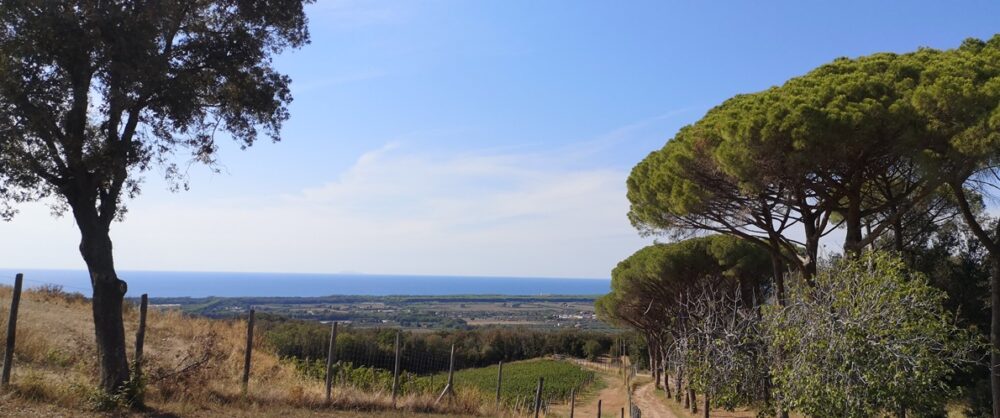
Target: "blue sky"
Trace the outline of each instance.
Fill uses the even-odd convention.
[[[999,30],[1000,2],[973,1],[961,2],[801,2],[387,1],[382,2],[321,0],[308,7],[313,44],[278,57],[275,65],[293,78],[294,104],[280,144],[261,143],[244,152],[228,144],[223,148],[219,175],[199,166],[190,166],[191,191],[169,194],[158,169],[148,173],[144,194],[132,203],[125,223],[113,226],[117,264],[121,269],[295,272],[342,272],[524,276],[607,277],[615,263],[652,240],[639,237],[627,222],[624,183],[630,167],[708,109],[735,94],[764,89],[840,56],[856,56],[882,51],[908,52],[922,46],[950,49],[968,37],[988,37]],[[71,218],[52,218],[44,204],[23,205],[21,216],[0,226],[0,267],[83,268],[76,249],[77,232]]]

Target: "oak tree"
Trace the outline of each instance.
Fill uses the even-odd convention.
[[[13,216],[15,203],[51,197],[57,209],[70,211],[81,234],[79,249],[89,272],[93,289],[92,306],[100,368],[100,386],[106,391],[116,391],[129,377],[121,307],[128,286],[116,274],[109,228],[124,216],[126,200],[139,194],[142,173],[162,163],[168,174],[176,174],[177,153],[188,153],[195,162],[214,163],[218,136],[229,137],[245,148],[263,136],[277,141],[282,124],[289,116],[290,78],[275,70],[271,57],[285,49],[301,47],[309,41],[303,0],[11,0],[0,2],[0,195],[5,217]]]

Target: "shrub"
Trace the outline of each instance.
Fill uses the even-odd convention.
[[[915,411],[918,415],[939,414],[952,391],[946,381],[957,368],[967,365],[982,343],[969,332],[956,326],[951,315],[943,308],[944,293],[931,287],[924,276],[906,269],[901,260],[883,253],[871,253],[852,261],[841,261],[816,275],[813,287],[796,280],[791,283],[786,307],[769,306],[765,314],[773,349],[785,356],[773,373],[778,392],[786,407],[814,417],[870,417],[903,410]]]
[[[585,356],[589,361],[596,361],[599,356],[605,352],[605,350],[600,342],[592,339],[586,341],[583,348]]]

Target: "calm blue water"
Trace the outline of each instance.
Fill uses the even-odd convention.
[[[479,294],[502,295],[597,295],[609,292],[610,281],[605,279],[520,278],[490,277],[426,276],[343,274],[309,274],[125,271],[120,271],[119,276],[129,284],[128,298],[147,293],[152,297],[263,296],[386,295],[456,295]],[[25,287],[35,287],[43,283],[59,284],[67,290],[90,295],[89,277],[85,271],[63,270],[22,270],[0,269],[0,283],[12,285],[15,272],[25,273]]]

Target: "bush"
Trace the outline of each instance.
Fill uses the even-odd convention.
[[[816,275],[813,287],[796,280],[791,280],[786,307],[769,306],[764,315],[773,350],[784,356],[773,372],[776,391],[786,407],[814,417],[868,417],[906,410],[922,415],[940,415],[952,390],[946,382],[956,369],[970,364],[973,354],[982,347],[982,342],[971,333],[956,326],[951,315],[943,307],[944,293],[931,287],[924,276],[906,269],[900,259],[881,253],[872,253],[853,261],[842,261]]]
[[[584,354],[586,358],[590,361],[596,361],[599,356],[605,352],[605,350],[601,343],[595,340],[591,339],[586,341],[583,348]]]

